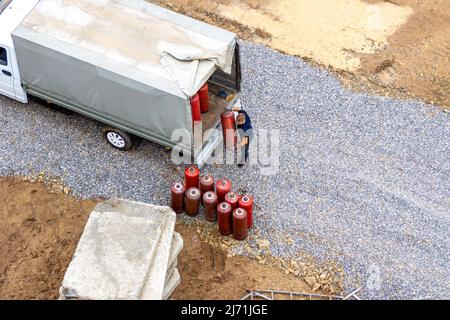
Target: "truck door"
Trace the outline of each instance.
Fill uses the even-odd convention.
[[[14,99],[16,98],[14,86],[14,81],[13,76],[11,59],[9,59],[9,50],[7,47],[0,45],[0,94],[7,96]]]
[[[232,71],[230,75],[226,73],[221,70],[216,70],[210,79],[213,82],[223,85],[227,87],[235,90],[239,92],[241,91],[241,79],[242,81],[241,72],[240,49],[239,45],[240,44],[236,43],[235,52],[233,59],[232,66]]]

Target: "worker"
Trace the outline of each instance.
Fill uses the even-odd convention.
[[[238,113],[236,120],[237,127],[239,140],[237,146],[238,151],[238,155],[240,155],[240,158],[238,158],[238,166],[243,167],[248,161],[249,155],[249,151],[250,143],[253,137],[253,128],[251,124],[251,120],[247,112],[239,107],[236,107],[232,110]]]

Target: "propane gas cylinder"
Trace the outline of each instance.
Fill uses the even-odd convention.
[[[198,94],[195,94],[195,95],[191,97],[191,107],[192,119],[194,123],[197,122],[201,122],[202,120],[200,102],[200,98]]]
[[[248,228],[251,228],[253,225],[253,209],[254,205],[253,200],[249,195],[244,195],[240,197],[238,206],[241,208],[245,209],[247,212]]]
[[[224,143],[227,148],[234,148],[236,144],[236,124],[234,112],[230,111],[225,111],[225,112],[221,114],[221,121],[223,133],[223,139]]]
[[[216,185],[216,191],[218,196],[219,202],[220,203],[225,201],[225,198],[226,194],[230,192],[232,187],[231,183],[229,180],[223,179],[221,180],[219,180]]]
[[[242,208],[238,208],[234,210],[233,215],[233,238],[237,240],[244,240],[246,239],[248,234],[247,219],[247,211]]]
[[[197,167],[193,166],[186,168],[185,173],[185,184],[186,190],[187,190],[193,187],[198,188],[199,188],[199,170]]]
[[[214,191],[214,180],[212,176],[208,175],[205,175],[201,177],[200,182],[200,189],[202,197],[203,197],[204,194],[209,191]],[[203,204],[203,200],[202,198],[202,202]]]
[[[226,202],[230,204],[232,208],[232,210],[235,210],[238,206],[238,204],[239,198],[237,194],[233,192],[228,192],[225,196],[225,202]]]
[[[188,190],[185,195],[185,210],[187,215],[193,217],[197,216],[199,212],[200,202],[200,189],[194,187],[189,189]]]
[[[207,191],[203,196],[203,201],[205,209],[205,219],[210,222],[213,222],[217,220],[217,214],[218,198],[216,194],[212,191]]]
[[[201,113],[207,113],[209,110],[209,88],[207,83],[205,83],[205,85],[199,90],[198,95],[199,93],[200,103]]]
[[[223,202],[219,204],[217,208],[218,224],[219,231],[221,235],[226,236],[232,234],[232,210],[230,204],[226,203],[227,202]]]
[[[180,214],[183,212],[184,206],[184,198],[185,188],[183,184],[181,183],[175,183],[171,188],[171,207],[174,211],[175,213]]]

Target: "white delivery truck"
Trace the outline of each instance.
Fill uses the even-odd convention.
[[[25,103],[33,96],[85,115],[106,124],[105,137],[110,144],[119,149],[128,150],[132,144],[131,136],[138,136],[172,148],[177,148],[201,166],[221,142],[220,119],[221,113],[240,104],[240,84],[241,80],[239,48],[235,34],[153,5],[143,0],[0,0],[0,94]],[[200,147],[194,148],[193,121],[190,100],[206,82],[209,86],[210,107],[208,112],[202,115],[202,129],[205,136]],[[192,140],[187,142],[173,141],[172,135],[175,130],[188,132]]]

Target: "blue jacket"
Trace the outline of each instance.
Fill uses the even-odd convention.
[[[247,112],[243,110],[239,110],[238,113],[240,114],[244,114],[246,119],[245,123],[237,126],[238,130],[242,130],[244,132],[245,136],[249,138],[250,140],[253,136],[253,133],[251,129],[253,129],[252,125],[251,124],[251,120]]]

